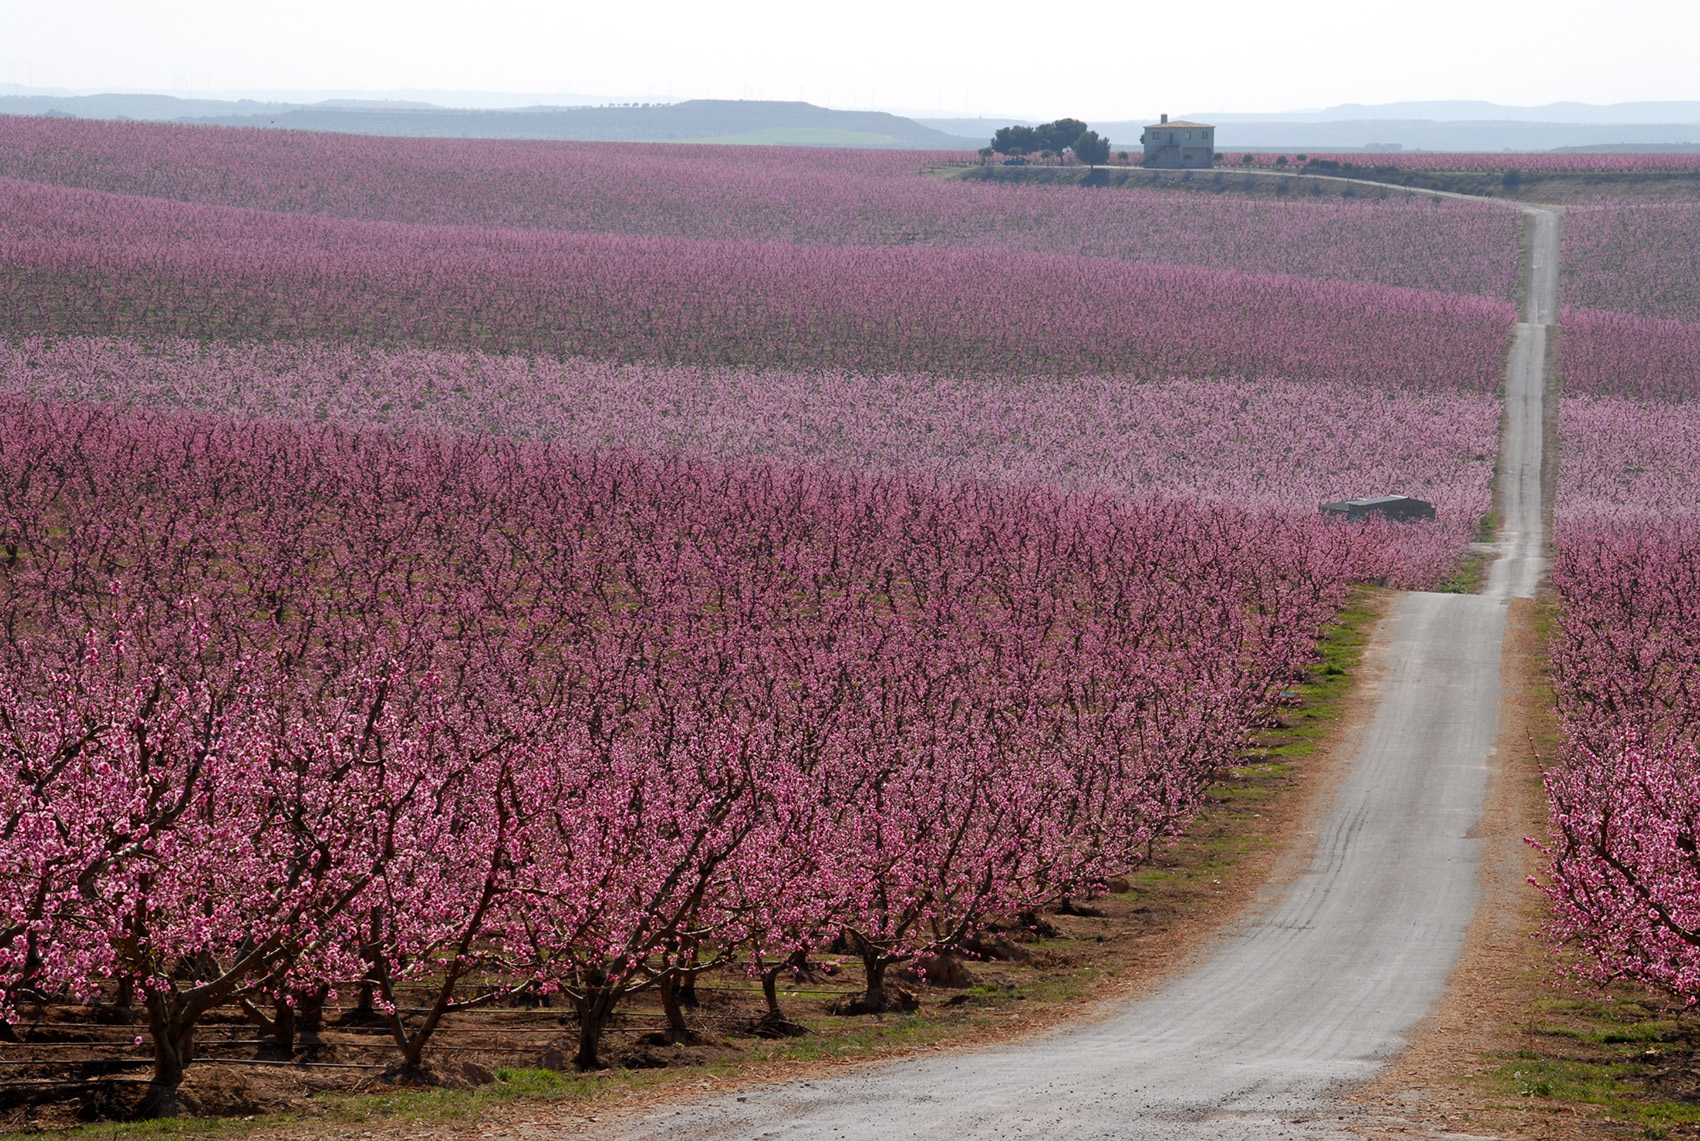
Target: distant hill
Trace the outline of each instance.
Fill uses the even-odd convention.
[[[306,104],[247,100],[182,99],[174,96],[112,93],[82,96],[36,95],[16,95],[0,96],[0,114],[25,115],[46,115],[55,113],[93,119],[136,119],[158,121],[169,121],[191,116],[212,115],[273,115],[291,110]]]
[[[53,115],[108,119],[122,118],[394,136],[617,141],[661,141],[802,146],[962,150],[983,147],[998,127],[1033,122],[1017,118],[908,118],[883,112],[833,110],[802,102],[739,100],[696,100],[672,103],[479,109],[447,107],[414,99],[330,99],[311,103],[246,99],[186,99],[163,95],[109,93],[79,96],[39,94],[0,96],[0,114]],[[1700,146],[1700,102],[1629,103],[1604,106],[1570,103],[1518,108],[1474,101],[1430,101],[1371,106],[1350,104],[1320,110],[1264,114],[1180,112],[1172,116],[1217,124],[1219,149],[1299,152],[1403,149],[1452,152],[1545,151],[1566,149],[1669,150]],[[1133,150],[1150,118],[1090,122],[1118,150]]]
[[[1218,149],[1276,151],[1357,149],[1393,143],[1404,149],[1448,152],[1541,151],[1584,147],[1659,148],[1700,141],[1700,120],[1671,124],[1603,124],[1513,121],[1451,121],[1366,119],[1325,122],[1289,122],[1221,123],[1217,130]],[[1129,124],[1127,137],[1138,138],[1138,129]],[[1123,137],[1112,129],[1111,138]]]
[[[1577,124],[1689,124],[1700,122],[1700,101],[1631,102],[1603,105],[1563,102],[1534,106],[1502,105],[1484,101],[1409,101],[1375,105],[1343,104],[1320,110],[1262,113],[1210,112],[1188,113],[1180,117],[1221,124],[1236,123],[1308,123],[1377,120],[1396,120],[1459,123],[1467,122]]]
[[[924,126],[963,138],[978,139],[976,147],[986,145],[999,128],[1013,125],[1037,126],[1041,120],[1014,118],[940,118],[916,117],[914,121]]]
[[[181,100],[166,96],[103,95],[67,97],[0,97],[0,114],[67,114],[91,118],[134,118],[214,125],[277,128],[390,136],[606,141],[682,141],[716,143],[957,150],[978,148],[984,139],[958,137],[889,113],[833,110],[802,102],[702,100],[644,106],[540,107],[494,110],[446,108],[411,102],[335,100],[311,105],[244,101]]]

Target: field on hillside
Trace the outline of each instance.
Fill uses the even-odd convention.
[[[1042,187],[949,181],[916,175],[963,156],[903,151],[422,140],[0,117],[0,179],[164,200],[371,221],[819,246],[912,246],[999,250],[1315,277],[1513,299],[1517,289],[1517,214],[1482,204],[1429,200],[1315,203],[1300,211],[1260,200],[1157,193],[1059,194]]]
[[[18,119],[0,126],[0,726],[15,759],[0,776],[0,1021],[55,1003],[138,1030],[135,1052],[79,1071],[152,1067],[143,1112],[171,1113],[201,1023],[248,1017],[266,1057],[295,1057],[332,1017],[389,1031],[391,1078],[444,1077],[468,1012],[554,1004],[577,1045],[557,1065],[595,1068],[638,1006],[678,1041],[698,978],[761,983],[749,1034],[790,1035],[781,989],[838,971],[844,1016],[908,1009],[925,978],[1041,925],[1040,907],[1096,895],[1162,853],[1261,734],[1280,724],[1356,584],[1433,588],[1455,580],[1490,503],[1502,368],[1514,315],[1519,215],[1476,203],[1271,201],[937,180],[928,155],[401,140]],[[1320,501],[1393,491],[1433,501],[1435,522],[1345,524],[1319,514]],[[16,1078],[51,1084],[68,1066],[24,1051]]]
[[[1700,208],[1693,203],[1605,203],[1569,209],[1564,225],[1564,273],[1561,353],[1558,366],[1565,391],[1603,395],[1610,394],[1681,401],[1694,397],[1700,375],[1700,254]]]
[[[203,339],[357,341],[612,359],[1006,376],[1087,373],[1259,375],[1492,391],[1513,307],[1487,298],[1364,284],[997,250],[798,245],[378,223],[174,203],[12,183],[0,212],[0,241],[10,269],[0,288],[4,326],[18,333],[180,335]]]

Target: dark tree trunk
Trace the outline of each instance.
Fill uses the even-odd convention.
[[[661,975],[658,981],[658,989],[667,1024],[666,1038],[671,1042],[691,1042],[696,1036],[686,1023],[681,1002],[683,990],[681,974],[675,971],[668,971]]]
[[[134,981],[129,975],[123,975],[118,980],[112,1003],[96,1003],[92,1008],[91,1013],[96,1022],[105,1025],[123,1025],[131,1023],[134,1017]]]
[[[320,1036],[323,1025],[324,1008],[329,996],[329,985],[322,985],[298,994],[296,1008],[298,1042],[313,1051],[323,1043]]]
[[[865,975],[865,995],[871,1000],[878,994],[883,994],[885,987],[885,976],[889,963],[886,957],[876,949],[864,943],[861,952]]]
[[[610,1019],[619,995],[615,988],[604,985],[590,987],[573,999],[579,1018],[579,1036],[577,1053],[574,1060],[575,1068],[581,1072],[605,1068],[599,1057],[600,1037]]]
[[[287,996],[279,996],[273,1000],[273,1010],[268,1026],[270,1041],[266,1049],[285,1057],[293,1057],[298,1021],[296,1008],[287,1000]]]
[[[174,1118],[182,1115],[177,1095],[177,1090],[180,1078],[177,1084],[169,1084],[156,1080],[149,1082],[142,1100],[135,1111],[135,1116],[140,1119],[149,1120]]]
[[[147,1119],[174,1117],[181,1115],[177,1095],[187,1067],[193,1059],[195,1025],[199,1010],[169,994],[151,993],[145,1000],[154,1055],[154,1070],[137,1115]]]
[[[847,1001],[840,1001],[835,1012],[848,1015],[879,1014],[894,1010],[911,1011],[918,1009],[918,1000],[908,991],[886,985],[886,973],[893,960],[879,948],[858,936],[854,941],[864,967],[866,988],[863,994]]]
[[[402,1055],[401,1072],[411,1074],[421,1073],[423,1051],[441,1019],[441,1011],[433,1010],[427,1014],[423,1023],[416,1031],[409,1031],[401,1013],[398,1009],[388,1019],[393,1039]]]
[[[771,1039],[807,1035],[808,1029],[787,1019],[780,1006],[777,993],[777,979],[785,972],[801,972],[806,966],[807,960],[805,951],[800,950],[795,952],[783,963],[766,968],[759,974],[767,1012],[757,1023],[755,1030],[758,1037]]]
[[[376,984],[390,1012],[383,1017],[402,1056],[402,1062],[387,1073],[410,1076],[423,1076],[423,1051],[446,1015],[463,1006],[454,1002],[454,988],[464,976],[464,969],[455,969],[446,972],[440,982],[430,1004],[416,1028],[410,1030],[398,1001],[393,982],[381,961],[373,964]]]
[[[270,1000],[270,1014],[248,998],[243,998],[240,1003],[245,1015],[268,1035],[269,1040],[262,1048],[263,1053],[273,1057],[293,1058],[299,1037],[311,1036],[309,1045],[318,1046],[318,1031],[322,1023],[323,1006],[328,997],[328,987],[321,986],[309,990],[277,995]]]

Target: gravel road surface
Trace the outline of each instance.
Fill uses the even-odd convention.
[[[1474,838],[1499,721],[1500,656],[1508,598],[1532,596],[1542,572],[1541,448],[1546,326],[1556,318],[1557,215],[1534,208],[1530,290],[1509,367],[1501,488],[1503,529],[1486,593],[1472,596],[1414,593],[1402,596],[1383,632],[1387,656],[1380,702],[1347,775],[1318,825],[1309,865],[1229,929],[1193,971],[1098,1022],[1005,1046],[874,1066],[847,1076],[746,1089],[672,1107],[630,1128],[629,1137],[885,1140],[914,1138],[1247,1139],[1350,1137],[1349,1111],[1335,1106],[1340,1086],[1368,1076],[1400,1047],[1445,990],[1478,899],[1479,841]]]

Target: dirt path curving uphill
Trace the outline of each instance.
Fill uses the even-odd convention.
[[[625,1136],[870,1141],[943,1136],[957,1138],[1312,1139],[1352,1136],[1358,1111],[1340,1097],[1343,1087],[1369,1077],[1403,1046],[1445,993],[1478,902],[1482,845],[1479,828],[1490,758],[1500,734],[1501,654],[1510,599],[1532,597],[1545,569],[1541,470],[1547,329],[1556,318],[1557,214],[1529,207],[1534,222],[1528,299],[1511,354],[1500,465],[1501,532],[1487,590],[1481,595],[1407,594],[1380,631],[1386,658],[1380,701],[1347,775],[1318,823],[1308,864],[1228,930],[1198,968],[1101,1021],[1010,1046],[869,1067],[850,1075],[746,1089],[673,1106],[628,1127]]]

